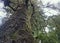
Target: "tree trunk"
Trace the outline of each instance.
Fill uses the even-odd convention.
[[[15,11],[15,13],[11,16],[9,20],[4,23],[6,24],[3,24],[0,28],[1,29],[0,34],[0,43],[34,43],[34,38],[33,38],[30,28],[31,30],[30,20],[31,16],[29,15],[32,15],[27,13],[28,11],[24,5],[21,5],[20,8],[17,9],[17,11]],[[28,14],[29,16],[30,17],[27,16]]]

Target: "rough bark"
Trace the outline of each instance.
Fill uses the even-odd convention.
[[[17,11],[15,11],[15,13],[10,18],[8,21],[5,22],[5,24],[2,25],[2,26],[0,27],[0,43],[34,43],[34,39],[31,33],[30,28],[32,27],[30,26],[30,18],[29,17],[27,17],[27,11],[28,11],[26,8],[25,5],[21,5],[20,8],[17,9]],[[27,24],[29,24],[29,26]],[[29,26],[30,26],[30,27]]]

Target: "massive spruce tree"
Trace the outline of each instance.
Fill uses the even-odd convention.
[[[27,0],[10,0],[15,3],[10,5],[15,9],[16,9],[16,11],[12,11],[12,8],[11,10],[12,14],[9,19],[10,20],[8,20],[0,27],[1,31],[0,32],[0,43],[34,43],[34,39],[32,35],[31,28],[31,22],[30,22],[32,14],[34,14],[34,3],[32,3],[33,0],[32,1],[30,0],[25,1]]]

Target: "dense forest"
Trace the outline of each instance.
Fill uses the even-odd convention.
[[[45,15],[44,9],[42,8],[50,8],[54,10],[58,9],[58,11],[60,11],[59,7],[57,7],[52,4],[51,4],[48,2],[46,6],[44,6],[42,0],[2,0],[0,1],[4,2],[4,6],[3,9],[4,9],[6,13],[6,18],[5,16],[2,20],[2,24],[0,26],[0,43],[60,43],[60,14],[59,16],[60,13],[56,14],[58,15],[46,16],[50,14]],[[51,14],[48,10],[47,12],[49,12]],[[52,12],[55,13],[57,12]]]

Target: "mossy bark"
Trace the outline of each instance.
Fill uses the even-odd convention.
[[[28,13],[28,11],[25,6],[25,4],[24,6],[23,4],[19,6],[21,7],[16,10],[18,11],[15,11],[13,15],[9,18],[9,20],[5,22],[6,23],[1,26],[2,32],[0,33],[2,33],[1,37],[2,37],[0,40],[1,43],[34,43],[34,39],[31,32],[31,26],[30,21],[31,15],[30,17],[31,13]]]

